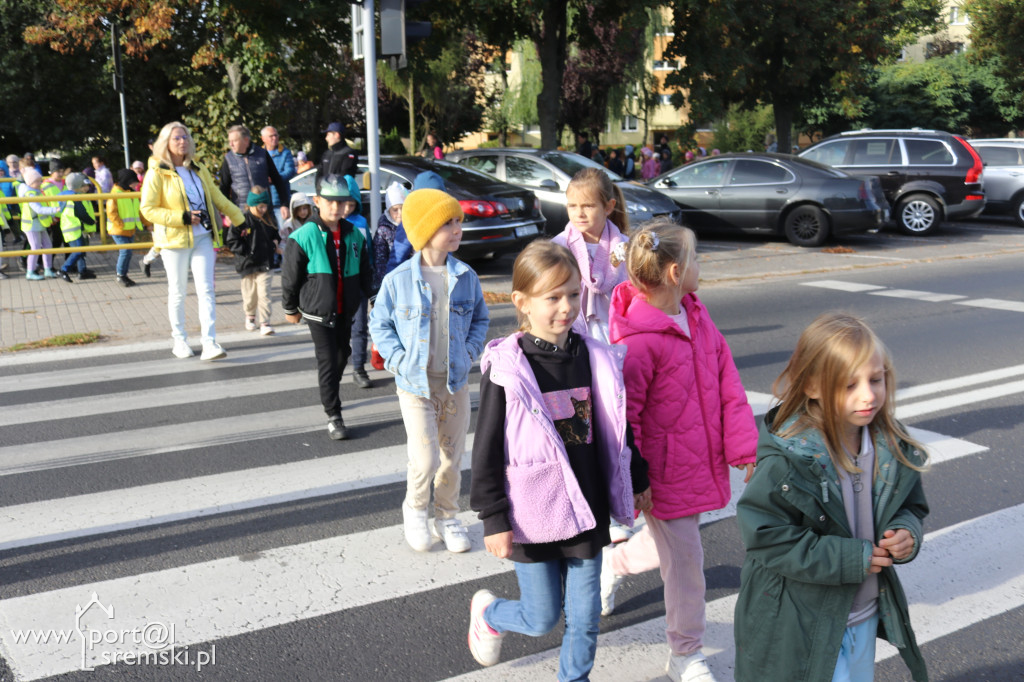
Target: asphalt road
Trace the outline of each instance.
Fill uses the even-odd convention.
[[[410,551],[401,539],[399,506],[404,492],[404,434],[391,380],[378,372],[369,391],[343,384],[351,441],[328,441],[317,399],[309,336],[299,330],[270,339],[253,338],[231,345],[228,362],[210,365],[170,359],[163,343],[67,354],[61,361],[0,358],[0,680],[200,679],[507,680],[552,678],[561,629],[539,639],[506,637],[501,666],[482,671],[464,647],[469,596],[481,586],[512,597],[518,592],[509,566],[484,554],[477,524],[471,553],[453,557],[438,547],[424,556]],[[838,244],[853,253],[813,253],[760,239],[702,240],[703,300],[729,341],[754,407],[764,400],[804,326],[823,310],[842,309],[866,316],[893,353],[906,422],[929,439],[940,459],[924,479],[931,507],[922,556],[900,572],[911,598],[911,614],[934,680],[1024,680],[1024,497],[1019,444],[1024,442],[1024,362],[1017,341],[1024,332],[1024,255],[1000,252],[1024,233],[1005,222],[953,225],[929,243],[885,233],[855,237]],[[660,577],[652,572],[626,579],[615,614],[604,619],[594,680],[655,680],[665,665]],[[731,611],[744,551],[728,510],[704,525],[709,612],[708,652],[718,680],[731,680]],[[136,631],[173,645],[178,658],[160,663],[118,663],[82,673],[82,632],[102,636],[86,653],[87,664],[148,647],[130,641]],[[879,661],[876,680],[908,679],[897,656]],[[493,306],[491,337],[515,327],[512,309]],[[69,642],[19,642],[45,629],[69,630]],[[479,266],[485,281],[500,281],[502,262]],[[152,634],[159,624],[172,630],[161,639]],[[78,623],[75,607],[90,607]],[[466,474],[461,504],[468,508]]]

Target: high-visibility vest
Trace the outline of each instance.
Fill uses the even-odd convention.
[[[60,217],[60,227],[65,241],[69,243],[81,237],[82,233],[82,225],[74,210],[76,201],[67,201]],[[88,215],[95,220],[95,213],[92,201],[85,201],[84,204]],[[94,225],[85,227],[87,232],[94,232],[96,228],[94,221]]]
[[[37,217],[28,202],[21,204],[21,228],[23,232],[27,232],[32,231],[33,224],[37,222],[42,225],[42,217]],[[42,196],[42,191],[38,189],[33,188],[26,185],[21,196],[26,197]]]
[[[124,231],[130,231],[142,228],[140,212],[140,200],[137,198],[125,198],[116,200],[118,214],[122,221]],[[123,190],[115,186],[113,193],[121,193]]]
[[[41,186],[43,195],[54,196],[60,194],[62,190],[61,186],[48,180],[43,182],[42,187]],[[53,216],[40,216],[39,219],[40,223],[45,229],[52,225],[54,219]]]

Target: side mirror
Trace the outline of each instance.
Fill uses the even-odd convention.
[[[555,181],[551,179],[545,179],[541,180],[538,186],[539,188],[551,191],[559,191],[559,186]]]

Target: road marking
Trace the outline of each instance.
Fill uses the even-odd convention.
[[[919,300],[929,302],[951,302],[957,305],[961,305],[1014,312],[1024,312],[1024,302],[989,298],[963,300],[966,296],[903,289],[893,289],[881,286],[834,280],[820,280],[809,282],[802,282],[801,285],[842,291],[854,293],[868,293],[872,295]]]
[[[986,299],[975,299],[957,302],[958,305],[970,306],[998,310],[1018,312],[1024,312],[1024,302],[984,298]]]
[[[932,394],[961,389],[970,386],[1010,378],[1024,374],[1024,364],[967,375],[960,377],[921,384],[898,390],[896,394],[897,402]]]
[[[897,416],[903,419],[907,419],[924,414],[937,412],[1019,393],[1024,392],[1024,380],[1022,380],[932,399],[908,404],[902,404],[897,407]]]
[[[910,604],[911,622],[919,644],[930,642],[1024,605],[1024,574],[1019,571],[1024,562],[1024,505],[1017,505],[928,534],[917,560],[897,569]],[[592,678],[595,682],[623,680],[662,680],[669,649],[665,641],[665,618],[659,617],[600,635]],[[707,626],[704,650],[715,677],[721,682],[733,682],[735,654],[733,624],[736,594],[708,602],[706,613]],[[559,650],[553,649],[452,678],[445,682],[496,682],[512,679],[551,679],[557,670]],[[898,654],[896,649],[879,639],[875,661],[882,661]],[[991,541],[993,537],[1002,537],[998,561],[993,560]]]
[[[882,290],[867,292],[872,295],[899,298],[903,298],[919,300],[929,302],[942,302],[963,299],[967,296],[934,293],[922,291],[903,289],[884,289]]]
[[[800,285],[843,291],[850,292],[862,292],[873,291],[885,288],[881,286],[836,280],[817,280],[819,281],[804,282]]]

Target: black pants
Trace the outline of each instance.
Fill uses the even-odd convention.
[[[334,328],[329,328],[311,321],[307,324],[314,343],[318,372],[319,389],[322,404],[329,419],[341,415],[341,404],[339,392],[340,381],[351,352],[350,341],[351,325],[340,319]]]

